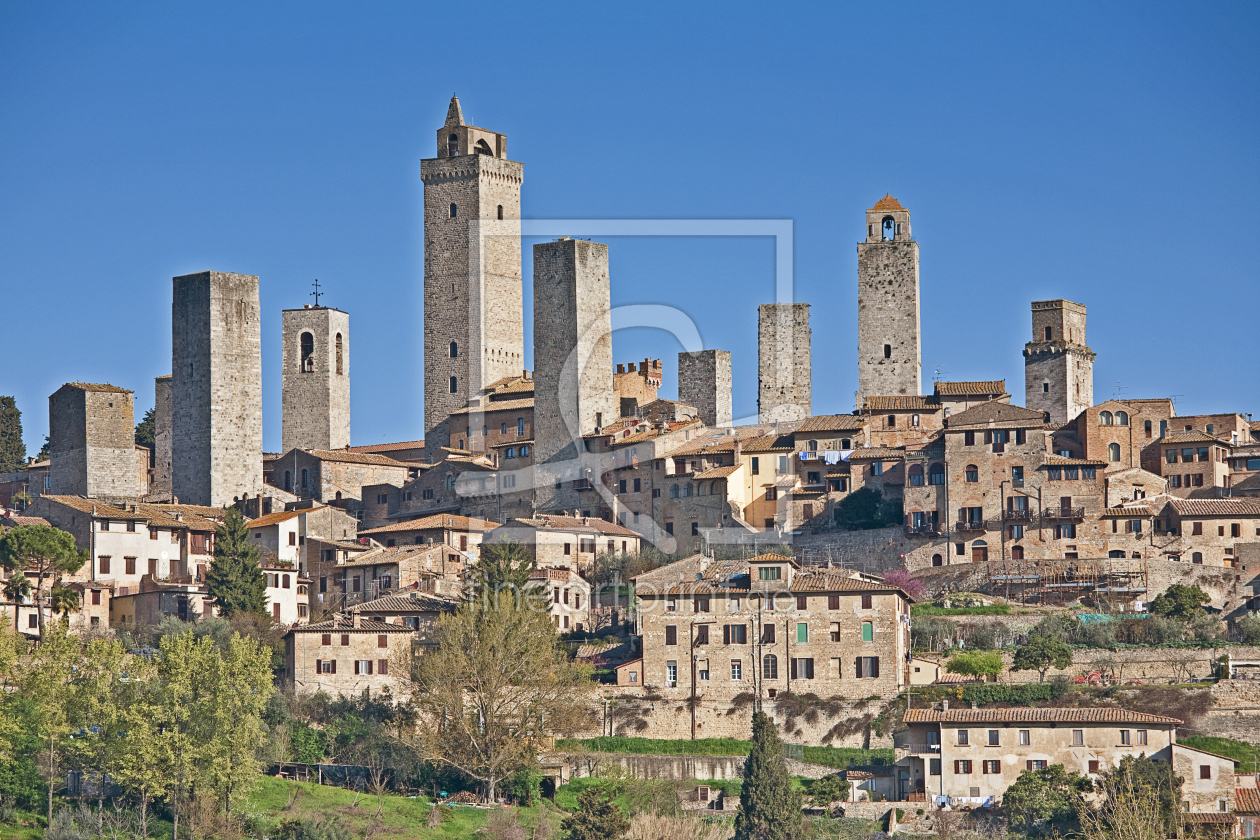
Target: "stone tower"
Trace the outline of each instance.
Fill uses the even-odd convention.
[[[867,240],[858,244],[858,407],[869,396],[916,396],[921,394],[921,349],[919,283],[919,246],[911,237],[910,213],[895,199],[887,195],[866,212]]]
[[[50,489],[52,494],[92,496],[138,496],[137,455],[135,440],[133,392],[108,384],[70,383],[63,386],[49,398],[51,464],[50,469]]]
[[[256,491],[262,485],[261,358],[259,285],[258,276],[215,272],[203,272],[173,278],[172,340],[172,492],[182,503],[221,506]]]
[[[464,124],[459,99],[452,97],[445,124],[437,133],[437,157],[420,163],[424,189],[424,317],[425,438],[428,459],[437,460],[447,440],[448,417],[489,384],[509,376],[523,374],[523,317],[520,232],[520,195],[524,165],[506,159],[506,136]]]
[[[288,452],[295,448],[328,450],[346,448],[350,443],[350,411],[348,314],[338,309],[309,305],[299,309],[282,310],[282,452]]]
[[[703,422],[710,427],[729,426],[732,422],[732,395],[731,356],[729,351],[717,350],[678,353],[679,401],[696,407]]]
[[[807,419],[811,413],[811,332],[809,324],[809,303],[764,304],[759,307],[759,389],[758,406],[759,422],[766,423]]]
[[[150,493],[159,494],[171,494],[172,487],[172,375],[167,375],[155,378],[155,448],[153,480],[150,487]]]
[[[1028,408],[1048,412],[1051,423],[1064,423],[1074,419],[1084,410],[1093,405],[1092,366],[1096,355],[1086,344],[1086,306],[1062,299],[1032,302],[1033,340],[1026,344],[1024,351],[1025,365],[1025,403]]]
[[[580,436],[592,433],[620,416],[613,389],[609,258],[607,245],[565,237],[558,240],[534,245],[534,372],[535,394],[534,429],[534,462],[540,475],[536,480],[539,509],[552,509],[556,502],[549,497],[555,482],[580,478]]]

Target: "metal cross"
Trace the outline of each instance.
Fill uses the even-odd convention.
[[[320,285],[318,279],[316,279],[313,284],[315,288],[314,292],[310,293],[315,299],[315,306],[318,307],[319,305],[319,299],[321,295],[319,288]]]

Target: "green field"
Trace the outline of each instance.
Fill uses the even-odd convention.
[[[961,616],[974,615],[978,616],[995,615],[1009,615],[1011,611],[1011,606],[1003,604],[997,604],[986,606],[947,608],[938,607],[932,604],[916,604],[911,606],[911,617],[940,616]]]
[[[753,742],[735,739],[655,739],[636,737],[604,737],[588,739],[559,739],[556,745],[557,750],[573,752],[581,751],[632,754],[700,755],[724,755],[743,756],[749,753]],[[851,762],[860,765],[872,764],[881,765],[892,764],[893,752],[887,748],[873,750],[819,746],[805,746],[803,761],[838,768],[848,767]]]

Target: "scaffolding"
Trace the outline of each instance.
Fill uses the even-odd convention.
[[[997,572],[990,577],[990,591],[995,594],[1002,590],[1008,600],[1015,599],[1024,604],[1033,603],[1058,606],[1079,602],[1095,606],[1105,606],[1117,603],[1126,603],[1145,596],[1149,584],[1146,558],[1065,558],[1036,560],[1006,559],[995,565]]]

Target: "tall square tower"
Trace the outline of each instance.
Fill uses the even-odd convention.
[[[295,449],[340,449],[350,445],[350,411],[348,313],[327,307],[307,305],[300,309],[282,310],[282,453]]]
[[[507,376],[521,376],[523,369],[523,316],[520,229],[520,194],[524,165],[506,159],[506,136],[464,124],[459,100],[452,97],[445,125],[437,131],[438,157],[421,161],[424,189],[424,398],[426,454],[431,461],[440,458],[440,447],[449,439],[446,423],[452,412],[465,406],[471,396],[479,396],[484,387]]]
[[[1074,419],[1083,411],[1093,405],[1092,386],[1092,365],[1097,355],[1086,345],[1086,306],[1066,300],[1032,301],[1033,340],[1027,343],[1024,351],[1025,365],[1025,403],[1028,408],[1048,412],[1051,422],[1064,423]]]
[[[153,480],[150,487],[150,493],[165,494],[172,492],[172,375],[166,375],[155,378],[155,446]]]
[[[262,426],[259,280],[257,276],[216,272],[202,272],[173,278],[172,333],[172,493],[183,503],[220,506],[256,491],[262,483]]]
[[[919,246],[911,237],[910,212],[888,194],[866,212],[867,239],[858,244],[858,407],[869,396],[916,396],[921,394],[921,349],[919,283]]]
[[[619,418],[619,409],[614,395],[611,332],[610,280],[608,247],[604,244],[566,238],[534,245],[534,372],[535,394],[534,425],[534,463],[541,474],[536,481],[540,509],[551,509],[548,492],[556,480],[580,478],[581,437]]]
[[[732,422],[732,385],[730,352],[716,349],[678,353],[678,378],[679,401],[696,407],[703,422],[710,427],[729,426]]]
[[[49,397],[51,467],[50,472],[50,488],[52,494],[94,496],[139,496],[134,421],[134,397],[131,391],[107,384],[69,383]]]
[[[802,420],[810,417],[812,396],[811,373],[811,330],[809,324],[809,303],[764,304],[759,307],[759,386],[758,407],[759,421],[763,423]]]

